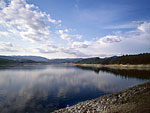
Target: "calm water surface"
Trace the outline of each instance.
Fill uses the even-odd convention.
[[[88,69],[84,69],[73,66],[57,65],[39,65],[35,66],[27,66],[5,67],[0,67],[0,113],[48,113],[56,109],[65,107],[68,105],[72,105],[85,100],[94,98],[110,93],[116,92],[131,86],[145,82],[150,80],[150,79],[146,78],[146,79],[131,77],[132,78],[121,76],[120,74],[102,70],[95,71]],[[134,72],[133,75],[134,77]]]

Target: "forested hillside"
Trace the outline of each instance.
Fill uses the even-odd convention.
[[[131,55],[125,55],[117,57],[103,58],[103,59],[98,57],[94,58],[90,58],[81,60],[75,63],[84,64],[150,64],[150,53],[143,53],[145,54]]]
[[[7,59],[0,58],[0,65],[7,64],[11,64],[18,63],[16,61]]]

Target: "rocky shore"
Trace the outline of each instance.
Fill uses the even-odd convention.
[[[150,113],[150,82],[143,84],[132,87],[124,90],[120,92],[103,96],[92,100],[88,100],[84,102],[81,102],[73,106],[68,106],[65,108],[54,111],[53,113]]]

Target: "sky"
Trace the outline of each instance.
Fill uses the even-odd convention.
[[[26,55],[41,56],[49,58],[65,58],[98,57],[107,57],[119,55],[129,54],[150,53],[150,0],[0,0],[0,55]]]

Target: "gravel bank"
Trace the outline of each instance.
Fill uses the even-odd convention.
[[[70,107],[69,106],[63,109],[60,109],[53,112],[54,113],[150,113],[150,82],[143,84],[132,87],[120,92],[103,96],[92,100],[88,100],[84,102],[82,102]]]

